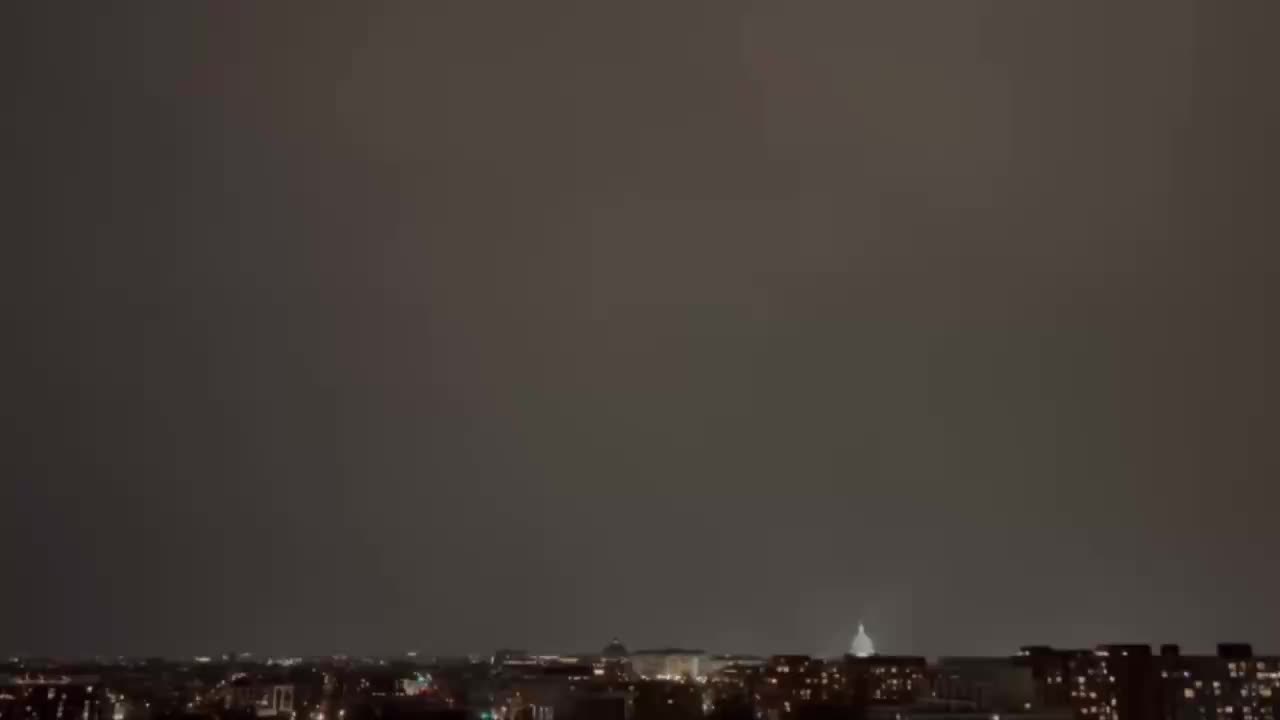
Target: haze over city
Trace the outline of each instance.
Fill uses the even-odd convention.
[[[1091,649],[1102,643],[1171,643],[1211,656],[1224,641],[1280,652],[1277,573],[1277,306],[1278,4],[1169,1],[1154,3],[6,3],[0,9],[8,202],[0,220],[6,322],[4,483],[0,483],[0,656],[131,657],[374,655],[491,656],[496,649],[595,654],[614,636],[637,647],[842,659],[863,620],[882,654],[1012,656],[1028,644]]]

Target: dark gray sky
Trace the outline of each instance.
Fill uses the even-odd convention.
[[[1030,642],[1177,641],[1196,649],[1237,638],[1280,651],[1278,541],[1280,181],[1277,2],[1147,3],[345,3],[5,3],[1,9],[5,153],[5,478],[0,494],[0,652],[86,653],[488,651],[497,646],[590,650],[617,634],[633,646],[675,643],[725,651],[839,652],[863,617],[883,651],[998,654]]]

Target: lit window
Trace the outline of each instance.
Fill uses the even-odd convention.
[[[1184,690],[1184,697],[1190,699],[1195,698],[1195,691],[1189,687]]]

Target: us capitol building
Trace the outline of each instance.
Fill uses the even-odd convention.
[[[856,657],[869,657],[875,654],[875,649],[873,641],[866,632],[863,623],[859,622],[857,634],[852,640],[850,648],[850,653]]]

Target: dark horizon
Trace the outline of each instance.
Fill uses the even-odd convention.
[[[1276,572],[1280,398],[1277,384],[1280,154],[1278,3],[1173,1],[1142,5],[1023,4],[577,4],[9,3],[0,8],[0,66],[8,82],[4,275],[7,322],[5,482],[0,483],[0,647],[40,654],[183,655],[233,648],[313,653],[424,648],[455,655],[501,647],[594,648],[616,635],[633,644],[837,653],[864,619],[882,647],[905,654],[997,654],[1030,641],[1066,647],[1126,639],[1203,649],[1233,638],[1280,651]]]

